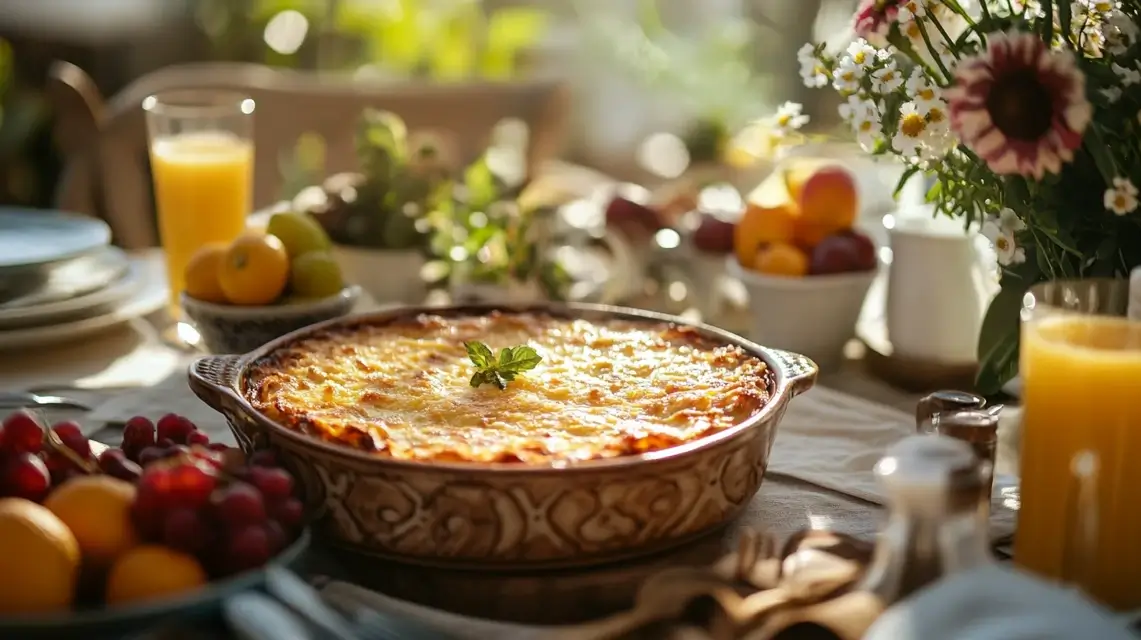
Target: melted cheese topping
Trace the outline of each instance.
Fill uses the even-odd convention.
[[[395,324],[350,326],[311,336],[270,354],[252,366],[244,390],[254,407],[284,425],[322,438],[404,459],[543,463],[620,456],[673,446],[734,425],[755,413],[769,398],[770,379],[765,362],[737,347],[714,343],[691,328],[644,322],[571,320],[531,314],[496,314],[474,317],[424,316]],[[479,339],[496,352],[504,346],[530,345],[543,361],[501,390],[490,384],[473,389],[469,382],[475,370],[462,343]]]

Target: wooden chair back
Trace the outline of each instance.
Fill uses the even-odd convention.
[[[412,130],[428,128],[449,132],[461,158],[474,158],[487,143],[494,126],[506,118],[523,121],[529,129],[528,168],[531,172],[560,151],[568,101],[563,85],[554,81],[440,84],[414,81],[391,83],[290,71],[249,64],[213,63],[171,66],[142,77],[105,103],[87,74],[73,65],[60,62],[50,72],[48,95],[56,111],[55,136],[66,156],[64,176],[57,192],[57,206],[102,217],[111,225],[116,243],[129,249],[157,245],[148,161],[145,117],[140,103],[149,95],[178,90],[224,90],[244,93],[256,101],[254,128],[255,155],[254,208],[265,208],[281,198],[282,177],[278,166],[283,153],[291,150],[301,134],[316,133],[325,139],[328,173],[356,170],[353,136],[360,112],[367,107],[386,109],[400,115]]]

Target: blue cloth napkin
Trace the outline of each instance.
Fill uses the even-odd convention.
[[[1124,619],[1111,613],[1075,591],[1050,584],[1015,569],[997,565],[993,565],[960,574],[922,591],[885,612],[866,633],[865,640],[1136,640],[1141,636],[1133,633]]]

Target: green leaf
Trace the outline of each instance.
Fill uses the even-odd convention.
[[[474,365],[482,369],[486,369],[494,365],[494,355],[490,348],[485,344],[479,341],[465,341],[464,346],[467,351],[469,358]]]
[[[530,346],[523,345],[512,348],[505,348],[500,351],[498,367],[501,371],[516,373],[533,369],[542,361],[542,357]]]
[[[498,195],[494,176],[485,159],[481,158],[466,168],[464,176],[464,183],[468,191],[468,203],[472,211],[481,211],[486,213],[486,209],[495,201]]]
[[[909,180],[920,170],[919,165],[910,165],[903,173],[897,182],[892,194],[893,199],[897,199]]]
[[[1002,386],[1017,374],[1017,362],[1020,332],[1020,319],[1023,297],[1027,289],[1033,282],[1038,273],[1034,264],[1028,261],[1017,267],[1015,271],[1004,275],[1001,289],[988,308],[980,330],[978,349],[979,369],[976,379],[978,391],[985,394],[991,394],[1000,390]]]
[[[1070,2],[1067,0],[1063,0],[1057,3],[1057,9],[1059,26],[1063,37],[1072,49],[1073,44],[1071,40],[1071,29],[1072,19]]]
[[[1111,146],[1106,143],[1096,125],[1087,128],[1087,138],[1084,147],[1090,155],[1107,185],[1112,184],[1112,180],[1117,174],[1116,166],[1110,153]]]

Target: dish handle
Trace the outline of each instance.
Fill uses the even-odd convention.
[[[199,358],[190,364],[188,369],[189,385],[192,391],[205,403],[220,413],[227,414],[231,402],[238,399],[234,389],[237,378],[240,372],[240,355],[213,355]]]
[[[784,373],[784,386],[790,390],[793,397],[797,396],[811,389],[815,384],[818,373],[818,367],[815,362],[806,356],[791,352],[770,348],[770,352]]]

